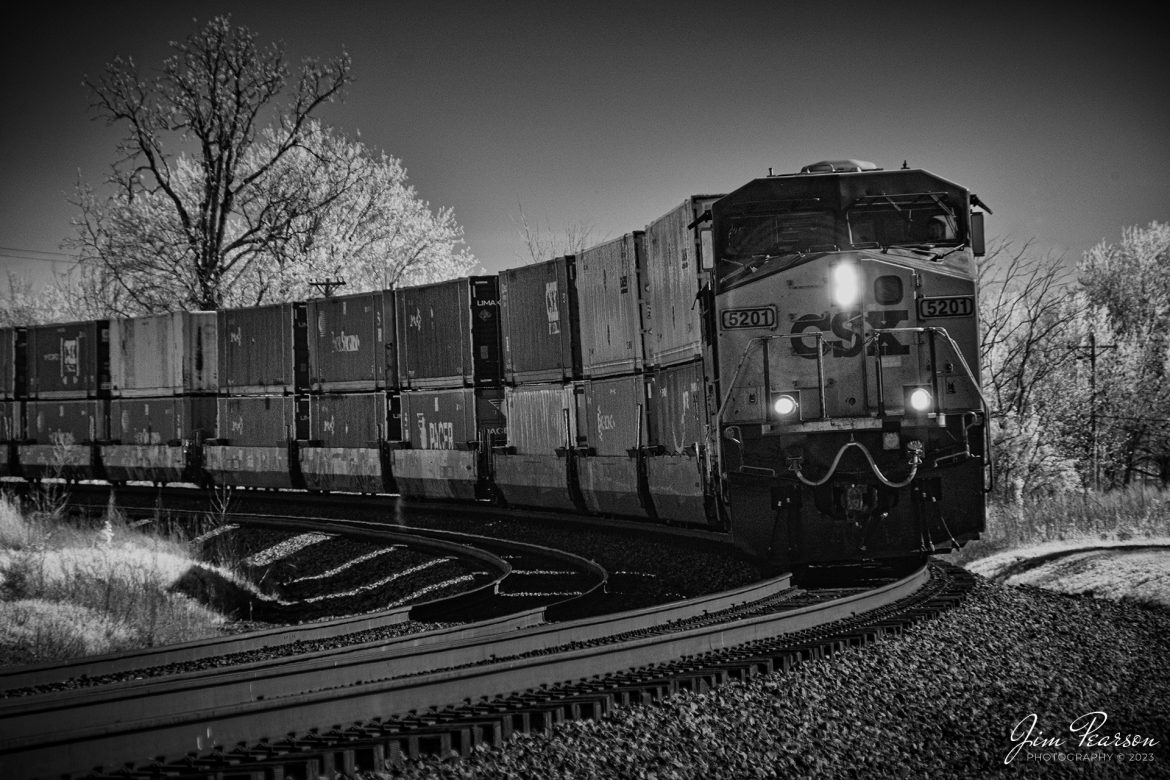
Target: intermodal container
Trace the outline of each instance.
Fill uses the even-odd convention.
[[[307,427],[307,414],[298,403],[298,399],[287,396],[241,396],[217,398],[218,414],[217,438],[222,445],[249,447],[268,447],[286,444],[290,439],[297,437],[298,428]]]
[[[109,320],[94,320],[90,321],[29,327],[27,333],[28,397],[39,399],[79,399],[108,397],[110,387]]]
[[[216,437],[218,406],[215,396],[198,396],[112,399],[110,403],[110,439],[124,445],[175,445],[187,441],[200,441]]]
[[[216,312],[176,312],[160,315],[110,320],[111,394],[115,397],[138,397],[201,393],[214,393],[218,390],[217,327],[218,318]]]
[[[647,443],[646,399],[643,377],[639,375],[628,376],[582,382],[579,392],[584,395],[584,408],[580,420],[578,435],[579,446],[584,445],[591,455],[606,456],[629,455]]]
[[[373,391],[398,387],[397,343],[395,332],[394,291],[386,290],[338,297],[310,300],[307,305],[309,360],[309,378],[312,391],[319,392]]]
[[[21,402],[15,401],[0,401],[0,442],[8,442],[17,441],[23,438],[21,406]],[[0,453],[5,451],[0,449]]]
[[[41,445],[67,445],[100,442],[108,440],[108,400],[42,400],[25,402],[26,439]]]
[[[23,439],[22,423],[23,417],[21,411],[23,402],[0,400],[0,477],[18,475],[17,447],[19,441]]]
[[[643,367],[642,327],[639,291],[639,278],[644,251],[644,232],[637,231],[584,251],[577,258],[577,286],[579,309],[582,368],[584,377],[600,377],[635,372]]]
[[[643,321],[645,329],[645,355],[648,366],[663,366],[688,362],[703,355],[703,338],[701,322],[701,308],[696,299],[699,292],[708,282],[713,263],[709,221],[703,222],[702,217],[719,196],[696,195],[689,198],[678,207],[648,225],[646,232],[646,258],[643,277]]]
[[[505,392],[505,405],[507,421],[507,447],[509,453],[529,455],[551,455],[557,453],[563,454],[576,445],[576,433],[579,401],[583,401],[583,395],[578,395],[573,384],[545,383],[506,387]]]
[[[400,384],[403,388],[421,389],[499,385],[502,375],[498,289],[498,278],[494,276],[479,276],[398,289],[395,296],[399,357]]]
[[[506,432],[503,389],[497,388],[460,388],[406,392],[401,395],[402,440],[414,449],[447,450],[467,450],[500,444],[506,441]]]
[[[308,390],[308,345],[305,303],[283,303],[254,308],[223,310],[217,312],[219,377],[221,392],[230,395],[261,395],[290,394]]]
[[[311,407],[310,439],[321,446],[359,448],[377,447],[381,441],[397,441],[401,439],[401,415],[396,394],[380,391],[368,393],[326,394],[311,397]]]
[[[503,271],[499,277],[501,326],[503,340],[504,378],[509,384],[580,379],[581,359],[575,256],[569,255],[547,261]]]
[[[705,440],[707,413],[705,381],[702,362],[697,361],[646,373],[648,436],[648,444],[660,453],[677,454],[687,451],[694,453]]]
[[[26,396],[27,388],[27,329],[22,327],[0,328],[0,399],[20,399]]]

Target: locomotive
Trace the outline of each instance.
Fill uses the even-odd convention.
[[[695,195],[645,227],[577,253],[485,276],[268,306],[0,330],[0,475],[34,481],[47,477],[369,493],[500,504],[676,524],[720,531],[768,566],[786,568],[851,561],[918,558],[955,548],[982,532],[989,469],[988,412],[980,390],[975,258],[984,254],[983,204],[965,188],[920,169],[884,170],[859,160],[808,165],[798,173],[760,177],[725,195]]]

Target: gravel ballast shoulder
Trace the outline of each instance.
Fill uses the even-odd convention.
[[[518,735],[502,749],[481,749],[465,761],[426,760],[409,764],[391,777],[540,778],[1003,777],[1170,777],[1170,611],[992,584],[980,578],[964,605],[936,620],[916,625],[901,638],[799,666],[788,675],[768,675],[701,694],[679,693],[660,705],[622,709],[603,721],[563,724],[550,735]],[[1095,731],[1096,746],[1069,728],[1079,717],[1104,712],[1108,720]]]

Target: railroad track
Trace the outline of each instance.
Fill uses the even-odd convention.
[[[988,578],[996,582],[1005,582],[1013,577],[1042,567],[1054,562],[1089,554],[1124,555],[1151,552],[1170,553],[1170,545],[1135,542],[1130,544],[1096,545],[1064,549],[1022,559],[994,573]]]
[[[544,624],[498,633],[499,625],[462,638],[425,635],[229,671],[113,686],[105,689],[27,697],[0,711],[4,735],[0,766],[23,777],[78,776],[98,766],[92,777],[123,776],[214,777],[229,769],[234,777],[264,778],[378,767],[421,752],[469,751],[478,742],[499,743],[519,728],[540,730],[568,717],[598,717],[614,706],[653,699],[685,687],[701,687],[827,655],[844,646],[896,633],[908,622],[930,615],[961,596],[961,574],[936,566],[877,588],[812,592],[794,591],[786,576],[716,596],[627,613]]]

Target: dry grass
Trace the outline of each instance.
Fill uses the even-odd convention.
[[[989,505],[987,529],[980,540],[969,544],[951,558],[952,562],[964,564],[999,553],[1050,543],[1072,543],[1082,547],[1112,541],[1121,542],[1170,536],[1170,493],[1139,488],[1097,495],[1067,494],[1029,502],[1020,507],[998,504]]]
[[[992,506],[985,535],[949,558],[984,577],[1001,578],[1009,585],[1032,585],[1060,592],[1170,606],[1170,554],[1163,552],[1135,552],[1122,549],[1130,545],[1170,545],[1170,493],[1137,488],[1100,495],[1075,495],[1059,496],[1018,507]],[[1098,547],[1109,548],[1103,551],[1068,554],[1064,552]],[[1046,562],[1035,561],[1047,556],[1053,559]]]
[[[1084,551],[1079,544],[1066,542],[1049,544],[1002,553],[978,560],[968,565],[969,570],[990,578],[999,578],[1009,585],[1028,585],[1064,593],[1170,607],[1170,555],[1165,551],[1148,550],[1133,542],[1102,542],[1103,549]],[[1170,544],[1170,538],[1155,539],[1148,543]]]
[[[117,511],[111,509],[100,527],[79,527],[56,515],[24,510],[8,495],[0,497],[0,664],[30,663],[190,640],[215,634],[224,618],[171,589],[195,564],[177,540],[147,536],[129,527]]]

